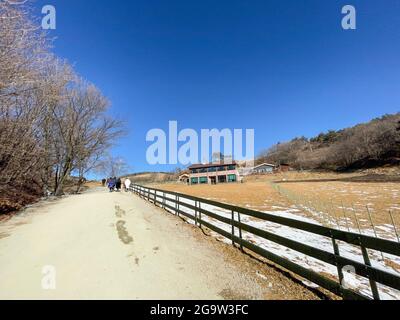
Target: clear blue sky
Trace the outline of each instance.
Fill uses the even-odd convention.
[[[50,32],[56,38],[54,51],[73,63],[80,74],[97,85],[112,102],[112,113],[124,119],[129,125],[130,133],[115,149],[116,155],[123,155],[136,171],[171,170],[169,166],[149,166],[146,161],[146,133],[153,128],[166,129],[170,120],[177,120],[181,128],[205,129],[252,128],[256,130],[256,152],[260,151],[279,141],[285,141],[297,136],[313,136],[323,131],[351,126],[384,114],[398,112],[400,99],[400,1],[392,0],[379,1],[291,0],[258,1],[212,0],[153,0],[131,1],[75,0],[36,0],[37,15],[42,4],[54,4],[57,10],[57,30]],[[341,27],[341,9],[347,3],[357,7],[357,31],[344,31]]]

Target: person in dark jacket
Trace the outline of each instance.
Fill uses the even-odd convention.
[[[116,188],[118,192],[120,191],[122,186],[122,182],[121,178],[118,178],[116,181]]]

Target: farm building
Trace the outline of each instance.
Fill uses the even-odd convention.
[[[188,171],[187,173],[185,170],[185,172],[179,175],[178,182],[186,184],[189,184],[190,179],[190,175]]]
[[[272,164],[265,163],[260,165],[259,165],[253,168],[252,170],[253,174],[266,174],[270,173],[272,174],[276,168],[276,166]]]
[[[193,165],[188,168],[190,172],[189,177],[189,181],[191,185],[204,184],[209,184],[228,183],[237,182],[239,179],[239,173],[237,169],[237,162],[232,162],[228,164],[224,163],[202,164]]]

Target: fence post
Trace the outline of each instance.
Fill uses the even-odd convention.
[[[197,209],[198,201],[195,201],[195,209],[196,207],[195,212],[195,225],[197,228],[198,223],[197,218],[198,210]]]
[[[178,209],[177,214],[179,218],[180,216],[180,198],[181,197],[177,196],[178,201],[177,204]]]
[[[373,296],[374,299],[376,300],[380,300],[380,297],[376,282],[372,279],[369,279],[371,289]],[[371,263],[369,258],[368,251],[363,245],[360,237],[359,240],[363,256],[365,265],[370,266],[371,266]]]
[[[202,217],[201,208],[201,204],[200,200],[198,204],[199,206],[199,213],[198,211],[199,215],[199,219],[200,229],[202,229]]]
[[[240,225],[241,223],[241,216],[239,211],[237,212],[238,214],[239,230],[240,244],[240,248],[242,252],[244,252],[243,247],[243,242],[242,229]]]
[[[331,237],[334,251],[335,257],[335,261],[338,273],[340,288],[343,289],[343,284],[344,276],[342,268],[342,265],[339,264],[338,261],[337,257],[340,257],[340,250],[335,238],[334,237],[331,231]]]
[[[232,209],[231,213],[232,215],[231,221],[232,229],[232,245],[235,246],[234,235],[235,237],[235,213]]]
[[[167,193],[163,192],[163,208],[165,211],[166,207],[166,194]]]

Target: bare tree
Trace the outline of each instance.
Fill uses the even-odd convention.
[[[131,168],[123,158],[119,157],[115,157],[109,154],[105,157],[104,157],[97,169],[97,172],[104,175],[108,177],[121,177],[128,174],[131,169]]]
[[[75,86],[68,90],[65,99],[53,109],[52,120],[54,125],[53,130],[53,144],[57,146],[55,169],[55,186],[54,188],[56,196],[62,194],[64,182],[76,168],[81,175],[86,172],[96,164],[96,159],[100,159],[102,153],[105,153],[111,146],[113,141],[123,134],[122,123],[106,115],[109,104],[108,100],[101,94],[99,90],[92,85],[80,80]]]
[[[62,195],[65,182],[73,172],[77,172],[82,182],[84,175],[97,166],[115,140],[123,134],[122,123],[106,115],[110,104],[97,88],[77,77],[70,65],[54,56],[49,50],[50,42],[42,31],[38,22],[33,19],[28,7],[21,5],[16,6],[4,1],[0,1],[0,187],[4,196],[5,190],[34,188],[36,194],[47,193],[51,188],[54,194]]]
[[[49,46],[49,40],[41,29],[39,24],[34,22],[30,17],[29,8],[22,5],[15,6],[5,1],[0,1],[0,98],[11,98],[17,96],[23,92],[34,90],[38,87],[38,80],[41,76],[42,70],[49,60],[51,60],[51,55],[48,50]]]

